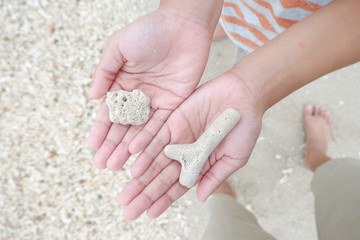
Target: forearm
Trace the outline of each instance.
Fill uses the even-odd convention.
[[[354,0],[340,0],[330,4],[302,21],[296,24],[279,36],[261,48],[246,57],[237,64],[232,71],[242,77],[252,92],[256,94],[262,106],[265,110],[292,92],[323,75],[356,62],[360,60],[360,1]]]
[[[184,19],[187,19],[198,24],[202,26],[211,32],[213,32],[219,19],[221,12],[223,4],[223,0],[161,0],[159,11],[160,10],[167,13],[173,14],[174,17],[179,16]]]

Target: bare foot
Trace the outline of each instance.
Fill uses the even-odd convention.
[[[213,41],[220,40],[226,38],[227,36],[223,28],[220,23],[218,23],[214,32],[213,39]]]
[[[326,155],[328,143],[331,141],[332,125],[330,119],[327,113],[321,108],[317,106],[307,105],[304,109],[304,125],[306,136],[306,141],[304,163],[305,167],[312,171],[316,171],[317,167],[330,160],[330,158]]]
[[[227,181],[226,181],[222,183],[219,187],[213,194],[225,194],[230,196],[235,199],[236,199],[236,195]]]

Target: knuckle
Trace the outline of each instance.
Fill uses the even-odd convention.
[[[142,196],[143,200],[145,204],[144,206],[146,207],[150,206],[153,202],[153,200],[150,196],[145,193],[143,193]]]
[[[108,138],[105,139],[103,144],[107,147],[113,149],[117,147],[117,144],[112,139]]]
[[[212,171],[210,171],[212,170],[208,171],[205,175],[206,178],[210,181],[216,184],[220,183],[220,181]]]
[[[175,201],[170,195],[166,193],[164,196],[163,202],[164,200],[166,207],[168,207]]]
[[[145,184],[139,179],[135,179],[134,178],[133,183],[134,188],[135,188],[140,191],[144,189],[145,188]]]
[[[142,137],[147,137],[147,139],[153,139],[156,133],[146,128],[142,129]]]
[[[170,188],[170,186],[172,186],[174,179],[172,177],[165,173],[163,173],[159,175],[159,179],[163,185],[165,185],[166,188]]]
[[[155,172],[157,174],[161,172],[162,168],[162,167],[157,161],[153,161],[153,162],[150,166],[151,171]]]
[[[107,124],[106,122],[99,120],[95,120],[95,124],[96,124],[100,126],[102,126],[107,129],[108,127],[109,129],[110,124]]]

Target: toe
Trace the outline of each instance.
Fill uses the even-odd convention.
[[[315,106],[314,116],[320,116],[321,114],[322,109],[318,106]]]
[[[314,115],[313,114],[314,110],[314,106],[313,106],[309,104],[305,106],[304,110],[304,114],[306,117]]]
[[[324,111],[324,118],[326,122],[330,125],[331,125],[331,120],[328,112]]]
[[[330,119],[328,114],[323,108],[319,107],[319,117],[321,117],[326,123],[330,123]]]

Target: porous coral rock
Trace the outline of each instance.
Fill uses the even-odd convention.
[[[167,145],[164,150],[165,155],[170,158],[180,162],[181,163],[180,184],[189,188],[194,186],[202,168],[210,155],[213,151],[233,128],[234,128],[240,119],[241,115],[236,109],[228,108],[220,115],[219,115],[206,131],[201,135],[197,141],[191,144],[175,144]]]
[[[150,98],[144,93],[140,90],[136,89],[131,92],[126,91],[122,90],[108,92],[106,96],[106,103],[109,108],[109,113],[110,121],[116,123],[120,123],[126,125],[140,125],[144,123],[149,119],[150,109]]]

